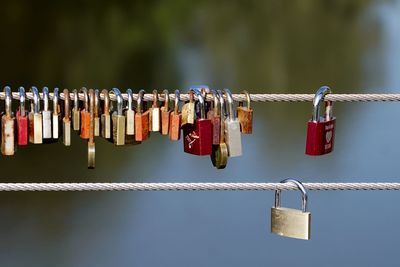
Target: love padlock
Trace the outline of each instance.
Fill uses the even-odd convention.
[[[325,96],[331,92],[330,87],[324,86],[319,88],[319,89],[315,95],[313,102],[313,108],[312,119],[308,123],[307,133],[306,148],[306,154],[314,156],[327,154],[333,151],[334,145],[334,140],[335,126],[336,118],[332,116],[332,102],[330,101],[325,102],[325,113],[324,117],[320,116],[320,108],[321,104],[324,100]]]
[[[189,89],[191,94],[195,93],[198,99],[200,106],[200,118],[196,118],[193,124],[186,124],[183,126],[184,144],[184,152],[196,155],[211,155],[212,151],[212,124],[210,119],[206,119],[204,99],[199,91],[194,89]]]

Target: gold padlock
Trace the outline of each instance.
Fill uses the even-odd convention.
[[[275,190],[275,207],[271,207],[271,232],[278,235],[293,238],[308,240],[310,239],[310,233],[311,213],[307,211],[307,194],[305,189],[302,183],[296,180],[292,179],[287,179],[280,182],[283,183],[294,183],[302,193],[302,210],[280,207],[280,194],[281,190]]]
[[[119,89],[113,87],[112,91],[114,94],[117,101],[117,110],[113,112],[112,117],[112,118],[113,140],[114,144],[118,146],[125,145],[125,116],[123,112],[123,98],[121,93]]]

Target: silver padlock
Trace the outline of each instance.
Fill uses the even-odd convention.
[[[278,235],[293,238],[308,240],[310,239],[310,234],[311,214],[307,208],[307,194],[305,189],[302,183],[296,180],[292,179],[287,179],[280,182],[283,183],[294,183],[302,193],[302,210],[300,210],[289,208],[285,208],[280,206],[280,194],[281,190],[275,190],[275,207],[271,207],[271,232]]]
[[[59,89],[57,88],[55,88],[53,92],[53,106],[52,125],[52,133],[53,139],[58,139],[60,134],[59,135],[60,129],[60,115],[59,96]]]
[[[42,113],[43,123],[43,139],[51,139],[52,137],[51,118],[51,112],[49,109],[49,92],[47,87],[43,87],[42,93],[43,95],[43,101],[44,105]],[[47,140],[43,140],[44,142]]]
[[[227,144],[228,148],[229,157],[236,157],[242,155],[242,146],[241,139],[240,124],[238,118],[236,117],[233,98],[231,93],[229,89],[223,89],[226,97],[228,110],[228,115],[224,122],[225,132],[225,143]]]
[[[117,110],[113,112],[112,117],[112,118],[113,140],[114,144],[118,146],[125,145],[125,116],[123,112],[123,98],[121,93],[119,89],[117,88],[113,88],[112,91],[114,94],[117,101]]]
[[[133,94],[131,89],[127,89],[127,91],[126,91],[128,99],[127,104],[128,102],[127,108],[125,112],[126,120],[126,135],[133,136],[135,131],[135,113],[133,109]]]

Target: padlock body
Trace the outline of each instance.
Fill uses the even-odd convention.
[[[225,143],[227,144],[229,155],[229,157],[234,157],[241,156],[242,154],[242,146],[241,137],[240,126],[239,122],[237,118],[233,119],[226,119],[224,123],[225,139]]]
[[[43,121],[42,126],[43,124],[43,139],[48,139],[52,138],[52,134],[51,121],[51,111],[47,110],[48,111],[43,110],[45,111],[42,111],[42,115]]]
[[[238,119],[240,123],[241,132],[244,134],[250,134],[252,133],[253,115],[253,110],[246,107],[237,107],[237,111]]]
[[[27,115],[23,116],[20,115],[20,111],[18,110],[16,114],[17,126],[18,140],[18,144],[19,146],[23,146],[28,144],[28,117]]]
[[[221,117],[212,110],[209,110],[207,114],[207,118],[211,120],[212,126],[212,130],[213,134],[212,139],[213,137],[213,145],[218,145],[220,144],[221,126]]]
[[[156,107],[154,107],[150,109],[150,130],[154,132],[156,132],[160,131],[160,108]]]
[[[169,133],[169,136],[170,140],[176,141],[180,140],[181,124],[181,114],[172,112],[173,113],[170,113]]]
[[[199,156],[206,155],[211,155],[212,151],[212,125],[210,120],[206,119],[196,119],[193,125],[188,124],[183,127],[184,143],[184,152]]]
[[[101,129],[102,137],[107,139],[111,138],[111,116],[108,114],[102,114],[101,117]]]
[[[71,121],[64,118],[63,121],[63,144],[66,146],[70,146],[71,144]]]
[[[148,110],[142,113],[136,113],[135,116],[135,140],[138,141],[143,141],[149,138],[149,110]]]
[[[272,207],[271,210],[271,232],[278,235],[293,238],[308,240],[310,239],[311,212],[304,212],[300,210],[288,208],[280,207]]]
[[[169,131],[169,126],[170,114],[171,112],[165,107],[161,107],[161,134],[164,135],[168,135]]]
[[[121,115],[117,115],[115,112],[112,116],[113,132],[113,140],[114,144],[118,146],[126,144],[125,143],[125,116]]]
[[[126,133],[127,135],[131,135],[133,136],[135,132],[135,112],[132,110],[126,110],[125,114],[126,120]]]
[[[43,143],[42,126],[42,116],[40,113],[36,113],[30,112],[29,115],[29,142],[35,144],[41,144]]]
[[[73,108],[72,113],[72,118],[73,130],[78,131],[79,131],[80,127],[80,113],[78,109],[77,108]]]
[[[332,152],[334,147],[335,127],[336,118],[332,118],[331,120],[327,121],[321,117],[320,121],[309,121],[308,124],[307,131],[306,150],[306,154],[314,156],[319,155],[323,155]]]
[[[8,156],[14,155],[16,146],[15,145],[15,118],[6,116],[7,115],[3,115],[1,123],[2,127],[2,131],[1,150],[2,154]]]
[[[100,136],[100,119],[99,117],[95,117],[94,120],[94,136]]]
[[[182,107],[182,113],[181,111],[182,116],[181,121],[181,126],[183,126],[187,124],[194,124],[195,109],[195,105],[194,102],[188,102],[190,103],[185,103]]]
[[[89,141],[88,144],[88,168],[90,169],[94,169],[95,167],[95,143]]]
[[[53,114],[52,117],[52,135],[53,139],[58,139],[60,135],[60,125],[59,120],[60,122],[60,116],[55,114]]]
[[[84,139],[89,139],[90,135],[90,112],[86,111],[87,110],[82,110],[81,113],[81,122],[80,133],[80,137]]]

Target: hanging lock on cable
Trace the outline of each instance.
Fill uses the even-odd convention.
[[[160,130],[160,109],[158,105],[158,94],[157,90],[153,90],[153,99],[152,106],[150,109],[150,131],[155,132],[159,132]]]
[[[234,103],[231,93],[229,89],[224,89],[225,94],[227,101],[228,109],[228,115],[224,122],[225,132],[225,140],[228,147],[229,157],[236,157],[242,155],[242,146],[241,139],[240,124],[238,119],[235,114]]]
[[[144,107],[143,99],[145,91],[142,88],[138,93],[136,109],[135,120],[135,140],[138,141],[142,141],[147,140],[150,134],[149,130],[150,116],[150,110],[143,111],[143,105]]]
[[[30,91],[32,92],[33,96],[33,103],[31,103],[31,110],[29,114],[29,142],[35,144],[42,144],[43,142],[42,115],[40,111],[40,97],[38,91],[36,87],[31,87]]]
[[[170,140],[175,141],[180,140],[181,124],[182,115],[179,111],[179,110],[180,90],[175,90],[174,110],[170,113],[169,132],[169,136]]]
[[[185,126],[187,124],[194,124],[195,114],[195,105],[194,101],[193,92],[191,89],[189,92],[189,102],[185,103],[182,107],[181,123],[181,127]]]
[[[5,97],[5,114],[3,115],[1,120],[2,130],[1,151],[4,156],[10,156],[14,155],[16,149],[15,140],[15,118],[12,111],[12,95],[10,87],[6,86],[4,89]]]
[[[58,141],[58,140],[60,133],[60,114],[59,95],[59,89],[57,88],[56,87],[53,91],[53,100],[52,98],[53,106],[52,125],[52,136],[54,141]]]
[[[306,150],[306,154],[314,156],[327,154],[333,151],[334,146],[334,142],[335,126],[336,118],[332,116],[332,109],[333,105],[331,101],[325,102],[325,116],[320,118],[320,107],[324,100],[325,96],[331,92],[330,88],[326,86],[322,86],[317,92],[314,98],[313,103],[313,110],[312,119],[308,123],[307,131]]]
[[[164,100],[164,104],[161,108],[161,134],[164,135],[168,135],[169,133],[169,124],[170,114],[171,112],[169,108],[169,94],[168,90],[163,90]]]
[[[51,112],[49,109],[49,91],[47,87],[43,87],[42,91],[43,97],[43,109],[42,113],[43,137],[43,143],[50,143],[52,138],[52,129],[51,120],[52,120],[51,116]]]
[[[219,110],[220,110],[219,106],[220,106],[219,96],[215,90],[211,89],[210,92],[213,96],[213,101],[210,109],[208,110],[207,115],[207,119],[210,119],[212,124],[213,134],[213,145],[218,145],[220,144],[221,124],[221,116]]]
[[[135,128],[135,113],[133,109],[133,94],[131,89],[127,89],[126,94],[127,92],[127,107],[125,111],[126,123],[126,139],[130,139],[134,140]]]
[[[88,168],[90,169],[94,169],[95,167],[95,153],[94,132],[94,114],[95,98],[95,94],[93,89],[90,89],[89,92],[89,130],[88,151]]]
[[[237,113],[241,131],[244,134],[250,134],[252,133],[253,115],[253,110],[251,107],[251,103],[250,94],[246,91],[241,92],[243,93],[244,95],[245,93],[247,106],[243,106],[243,102],[241,101],[240,100],[239,105],[237,108]]]
[[[100,115],[100,97],[99,90],[97,89],[95,90],[94,91],[94,98],[95,96],[94,103],[94,136],[100,136],[100,118],[99,113]]]
[[[25,90],[23,87],[19,87],[19,100],[20,104],[16,114],[17,125],[18,131],[18,145],[20,146],[24,146],[28,144],[28,117],[26,111],[25,105],[26,97]]]
[[[110,106],[110,99],[108,90],[104,89],[103,88],[102,92],[104,99],[103,108],[103,112],[101,115],[101,129],[102,137],[106,139],[112,138],[111,137],[111,125]]]
[[[225,114],[225,103],[224,98],[222,93],[219,89],[217,93],[217,95],[219,100],[220,108],[220,115],[219,120],[220,118],[219,137],[219,144],[217,145],[213,145],[212,150],[211,160],[214,167],[218,169],[223,169],[226,167],[228,160],[228,156],[229,156],[227,144],[225,142],[225,133],[224,129],[225,125],[224,126]]]
[[[205,155],[211,155],[212,151],[212,127],[211,120],[206,119],[205,110],[205,106],[204,99],[199,91],[194,89],[190,89],[190,94],[195,93],[198,99],[200,106],[200,118],[196,118],[194,124],[187,124],[183,126],[184,142],[184,152],[200,156]]]
[[[125,133],[126,135],[125,126],[125,116],[123,110],[123,98],[121,93],[119,89],[117,88],[113,88],[112,91],[114,93],[117,103],[117,110],[112,113],[112,119],[113,139],[113,143],[118,146],[124,145],[125,143]]]
[[[302,210],[280,207],[280,190],[275,190],[275,206],[271,208],[271,232],[278,235],[293,238],[308,240],[310,239],[310,235],[311,213],[307,209],[307,194],[305,189],[302,183],[296,180],[292,179],[287,179],[280,182],[283,183],[294,183],[302,193]]]
[[[79,131],[80,129],[80,114],[79,101],[79,97],[78,92],[75,88],[73,91],[74,99],[74,106],[72,110],[72,116],[73,130],[75,131]]]
[[[64,100],[64,109],[63,128],[63,144],[66,146],[70,146],[71,144],[71,123],[70,118],[71,114],[70,109],[70,96],[68,88],[63,90]]]
[[[80,91],[82,94],[83,92],[84,99],[83,104],[84,104],[83,108],[80,113],[80,118],[81,116],[80,122],[81,120],[80,133],[80,137],[83,139],[89,139],[90,131],[90,119],[89,100],[88,93],[87,89],[83,87]]]

